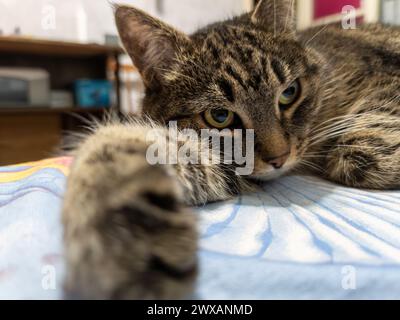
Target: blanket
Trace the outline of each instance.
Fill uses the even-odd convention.
[[[195,209],[200,218],[200,271],[195,297],[199,299],[400,299],[400,191],[370,191],[347,188],[313,177],[303,176],[289,176],[265,184],[259,192],[239,197],[231,201],[209,205]],[[71,158],[56,158],[38,162],[0,168],[0,299],[62,299],[63,260],[62,229],[60,218],[61,205]]]

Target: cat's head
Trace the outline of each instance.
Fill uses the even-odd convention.
[[[116,8],[116,21],[123,44],[141,74],[146,87],[146,94],[143,104],[143,111],[158,120],[165,121],[177,120],[181,127],[199,129],[210,128],[255,129],[255,170],[253,176],[262,179],[268,179],[281,175],[294,167],[301,159],[306,147],[308,133],[319,108],[320,60],[312,50],[303,47],[296,39],[293,0],[262,0],[253,12],[230,20],[209,26],[190,36],[183,33],[137,9],[121,6]]]

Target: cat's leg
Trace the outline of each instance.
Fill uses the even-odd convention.
[[[81,144],[77,152],[68,182],[63,211],[66,266],[65,290],[68,298],[120,299],[181,298],[188,296],[192,291],[196,275],[197,262],[196,257],[197,244],[196,217],[189,209],[185,207],[185,203],[200,203],[210,200],[223,199],[232,196],[231,185],[240,186],[239,176],[229,176],[229,172],[218,167],[150,165],[146,158],[146,151],[149,144],[145,138],[148,131],[153,128],[140,125],[112,125],[100,129]]]
[[[345,134],[336,142],[334,147],[329,152],[325,164],[327,178],[351,187],[357,187],[371,189],[391,189],[400,187],[400,118],[379,116],[375,122],[373,118],[369,118],[366,124],[366,128],[353,130]]]

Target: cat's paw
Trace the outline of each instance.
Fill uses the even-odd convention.
[[[328,156],[327,160],[327,177],[331,180],[342,184],[351,187],[370,189],[388,189],[398,187],[399,183],[398,173],[399,163],[393,155],[389,154],[390,148],[381,148],[378,153],[373,147],[363,148],[353,147],[351,146],[339,148]]]
[[[359,150],[353,150],[347,147],[347,150],[338,150],[330,155],[328,158],[327,172],[330,179],[339,183],[352,187],[361,187],[366,186],[367,182],[368,173],[373,170],[377,170],[377,160],[371,155]]]
[[[168,172],[167,167],[157,166],[152,167],[145,164],[137,168],[133,175],[128,175],[119,181],[114,181],[103,188],[97,187],[97,192],[92,194],[94,198],[87,201],[97,201],[96,212],[85,212],[84,206],[65,206],[64,210],[81,210],[79,219],[76,218],[77,212],[73,213],[74,219],[67,221],[72,212],[64,212],[67,271],[65,282],[65,290],[67,298],[74,299],[179,299],[187,297],[192,293],[197,271],[197,244],[196,221],[195,215],[182,205],[182,196],[176,182]]]

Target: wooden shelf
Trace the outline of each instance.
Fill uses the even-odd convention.
[[[73,84],[78,79],[108,79],[112,73],[114,77],[116,100],[114,108],[120,111],[120,71],[119,56],[125,52],[119,47],[46,40],[32,38],[0,36],[0,66],[11,68],[37,68],[45,70],[50,74],[50,90],[67,90],[73,93]],[[81,108],[72,106],[68,108],[51,108],[45,105],[41,107],[11,106],[0,106],[0,166],[5,165],[38,160],[52,155],[53,151],[63,142],[65,132],[81,132],[87,124],[86,119],[103,119],[110,108]]]
[[[9,36],[0,36],[0,52],[16,53],[23,54],[30,54],[46,56],[60,56],[71,57],[75,56],[80,57],[86,57],[102,55],[116,55],[123,54],[124,50],[120,47],[95,44],[86,44],[62,41],[42,40],[43,39],[21,37]]]

